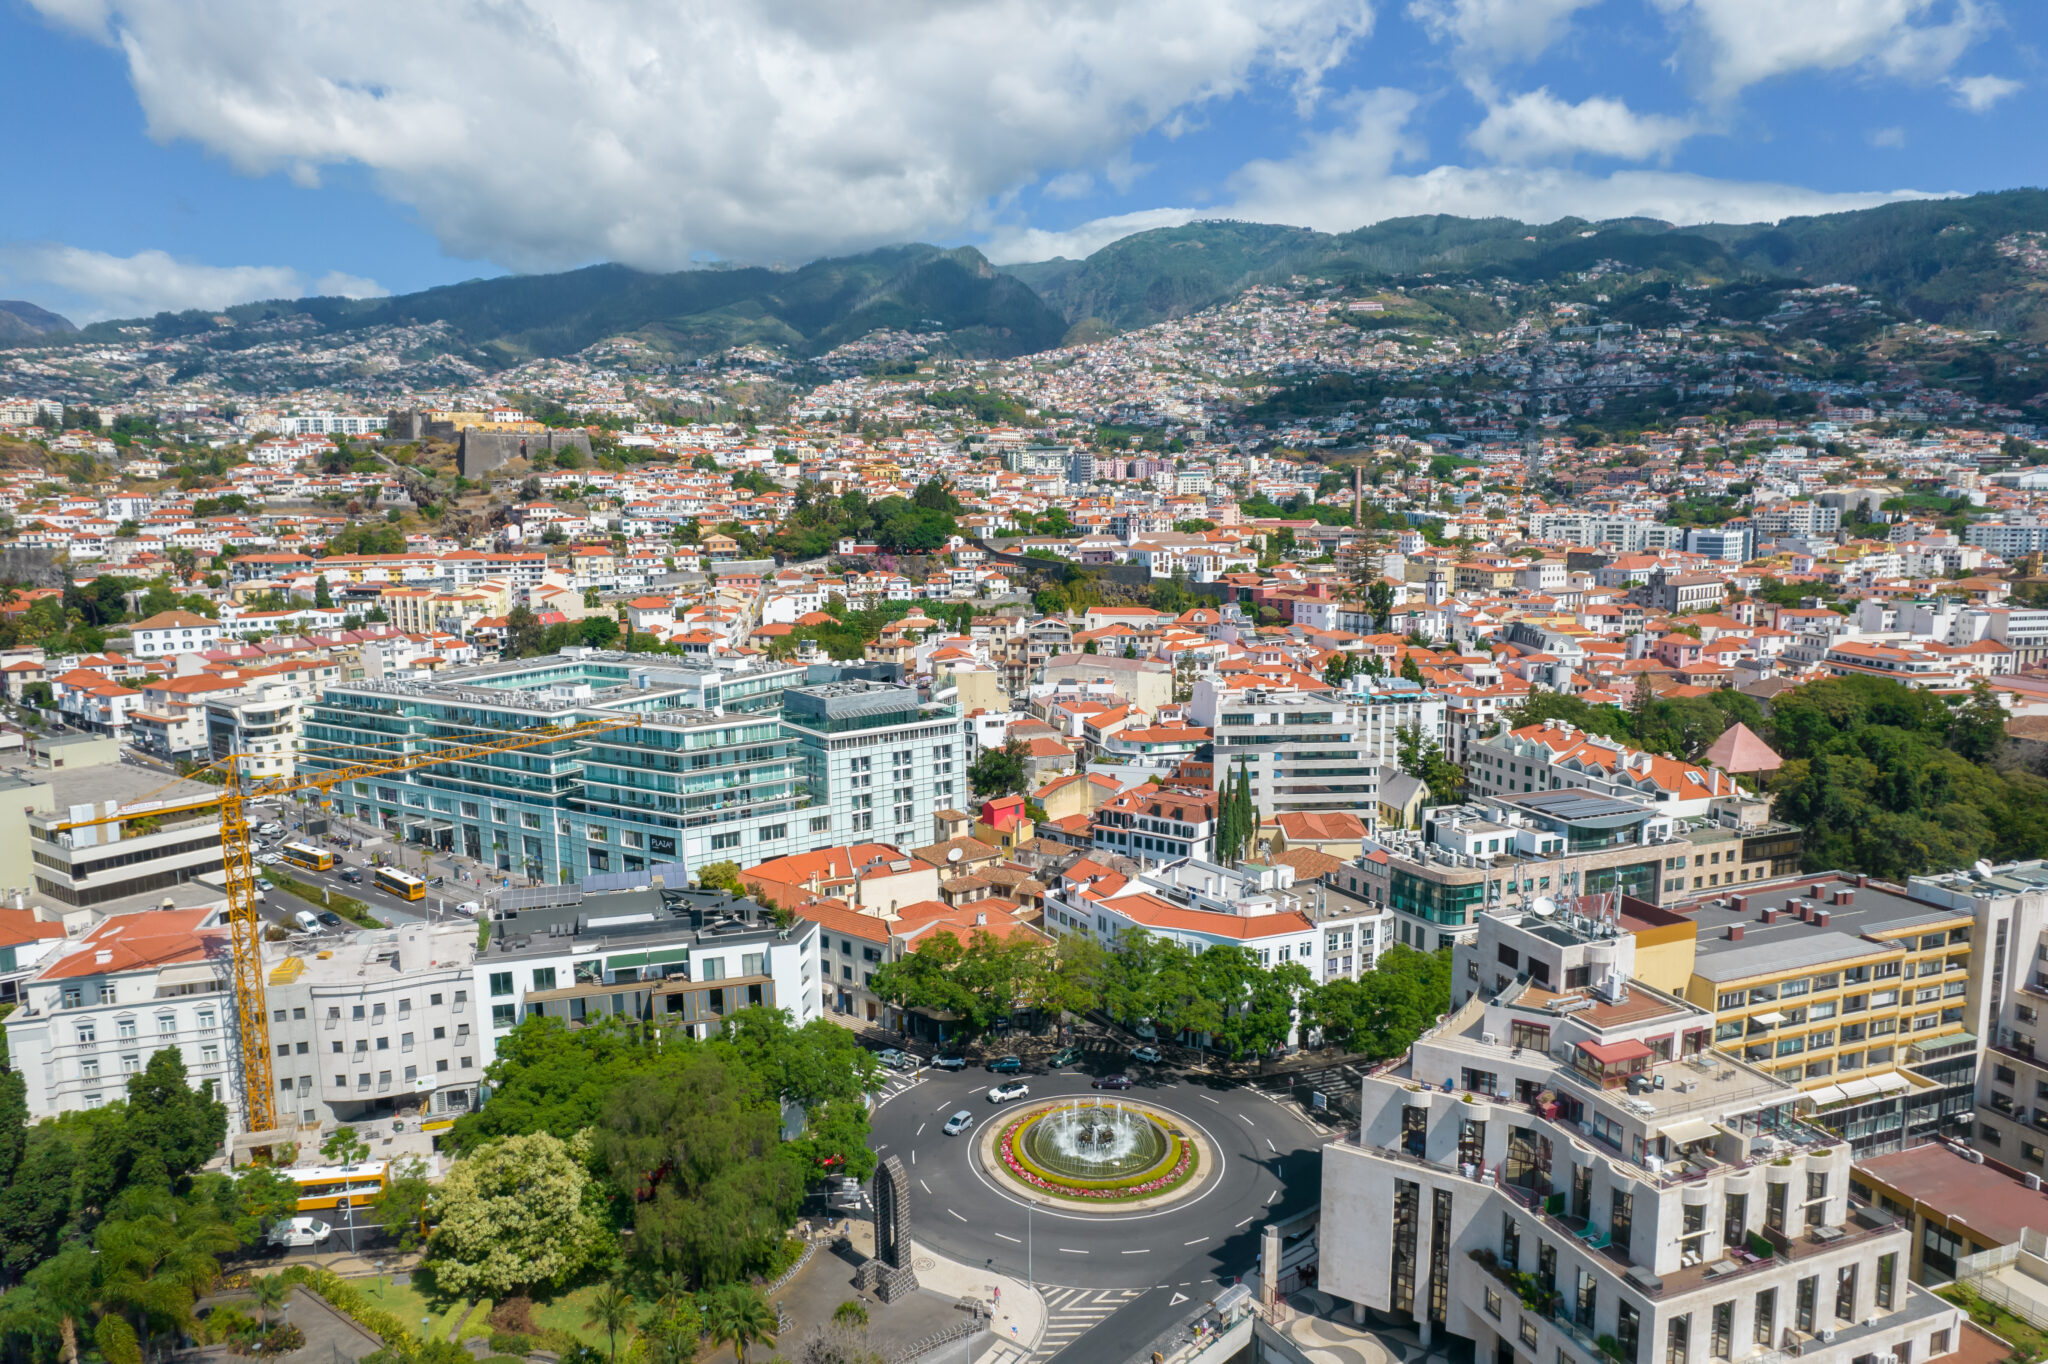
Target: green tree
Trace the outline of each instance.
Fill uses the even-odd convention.
[[[316,578],[314,594],[314,604],[316,608],[327,609],[334,605],[331,588],[326,575],[322,574]]]
[[[1996,759],[2005,742],[2007,715],[2004,707],[1987,682],[1980,678],[1971,685],[1970,700],[1957,708],[1950,722],[1948,744],[1960,755],[1973,763],[1990,763]]]
[[[1002,747],[985,749],[969,767],[967,776],[975,792],[984,797],[994,797],[1022,791],[1026,779],[1024,763],[1029,749],[1020,739],[1009,739]]]
[[[625,1289],[616,1283],[607,1283],[598,1289],[592,1299],[582,1324],[603,1330],[607,1336],[609,1358],[615,1362],[618,1356],[617,1339],[621,1332],[631,1333],[633,1325],[633,1299]]]
[[[714,1342],[731,1344],[738,1364],[745,1364],[748,1349],[755,1344],[775,1345],[776,1315],[760,1291],[750,1286],[730,1283],[714,1295],[706,1316],[707,1327]]]
[[[591,1206],[590,1181],[584,1166],[585,1139],[579,1136],[573,1146],[545,1132],[500,1139],[453,1163],[432,1205],[437,1225],[427,1248],[437,1285],[446,1292],[502,1298],[535,1287],[560,1287],[589,1263],[608,1232]]]
[[[697,879],[700,887],[711,890],[721,890],[738,897],[747,897],[749,891],[741,877],[738,865],[729,860],[705,864],[699,869]]]
[[[353,1126],[344,1124],[336,1127],[324,1140],[321,1147],[322,1159],[332,1166],[352,1166],[361,1163],[367,1159],[371,1149],[369,1143],[361,1137]]]
[[[433,1186],[427,1181],[425,1165],[417,1159],[393,1162],[384,1188],[373,1205],[374,1220],[398,1245],[401,1251],[410,1252],[418,1247],[424,1234],[424,1221],[433,1196]]]
[[[511,608],[506,618],[503,655],[508,658],[521,658],[539,655],[545,649],[545,630],[532,610],[524,604]]]
[[[258,1307],[264,1329],[268,1330],[272,1313],[282,1308],[291,1295],[292,1287],[282,1274],[252,1275],[249,1282],[250,1293]]]
[[[1375,1062],[1404,1054],[1425,1028],[1450,1008],[1450,950],[1427,953],[1399,944],[1380,957],[1375,969],[1356,980],[1337,978],[1308,992],[1303,1001],[1302,1026],[1320,1030],[1326,1042],[1360,1053]]]

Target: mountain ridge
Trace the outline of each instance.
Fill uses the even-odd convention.
[[[809,360],[878,329],[925,333],[935,353],[1002,359],[1185,315],[1225,301],[1251,286],[1298,276],[1385,283],[1422,275],[1532,281],[1588,271],[1604,262],[1686,283],[1725,283],[1746,278],[1856,285],[1921,319],[2048,338],[2048,191],[2019,189],[1763,223],[1678,226],[1638,217],[1597,222],[1567,217],[1548,224],[1435,215],[1391,219],[1343,233],[1235,220],[1207,220],[1131,234],[1086,256],[994,266],[976,248],[907,243],[784,269],[744,266],[660,273],[607,263],[564,272],[469,281],[381,299],[319,298],[262,302],[69,328],[68,321],[31,304],[0,304],[0,346],[49,345],[53,334],[87,343],[115,338],[140,325],[156,338],[193,337],[212,350],[232,351],[292,327],[337,332],[369,327],[433,325],[445,332],[430,344],[488,368],[572,352],[621,334],[685,358],[752,342]]]

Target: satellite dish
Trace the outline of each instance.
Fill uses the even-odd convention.
[[[1992,863],[1985,859],[1980,859],[1973,864],[1972,870],[1979,876],[1988,877],[1992,874],[1994,869]]]
[[[1541,896],[1532,902],[1529,908],[1531,912],[1540,917],[1549,917],[1557,913],[1558,905],[1554,898],[1547,896]]]
[[[963,850],[958,847],[950,848],[947,854],[947,858],[950,863],[957,863],[963,855]]]

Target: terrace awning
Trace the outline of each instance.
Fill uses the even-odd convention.
[[[1578,1043],[1579,1050],[1603,1066],[1617,1064],[1654,1055],[1652,1049],[1646,1044],[1638,1040],[1630,1039],[1612,1043],[1602,1043],[1583,1041]]]
[[[1718,1135],[1719,1127],[1710,1119],[1689,1119],[1668,1125],[1662,1129],[1662,1135],[1672,1144],[1682,1146]]]

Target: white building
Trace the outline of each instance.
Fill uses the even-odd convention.
[[[152,658],[211,649],[221,640],[220,622],[186,611],[173,609],[150,617],[131,627],[132,648],[135,656]]]
[[[141,1071],[156,1050],[177,1049],[194,1087],[209,1083],[229,1107],[230,1131],[240,1128],[241,1101],[232,1078],[239,1059],[235,1033],[235,1009],[227,977],[227,933],[217,907],[143,911],[109,918],[83,937],[66,944],[21,986],[22,1005],[5,1019],[11,1066],[25,1077],[29,1113],[32,1121],[125,1099],[127,1078]]]
[[[1348,680],[1343,690],[1281,690],[1256,686],[1237,687],[1215,677],[1197,680],[1190,709],[1194,723],[1212,731],[1219,790],[1242,768],[1250,774],[1254,804],[1268,815],[1288,811],[1343,811],[1360,814],[1370,828],[1375,818],[1381,767],[1397,762],[1399,730],[1417,724],[1428,739],[1444,744],[1446,706],[1437,694],[1400,679],[1356,677]]]

